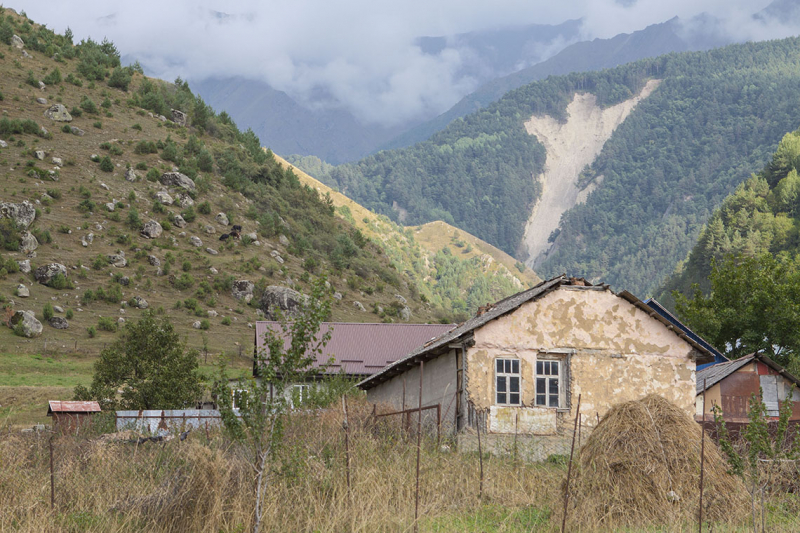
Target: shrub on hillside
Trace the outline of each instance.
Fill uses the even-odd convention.
[[[100,161],[100,170],[104,171],[105,172],[112,172],[114,169],[114,165],[110,158],[108,156],[104,156]]]

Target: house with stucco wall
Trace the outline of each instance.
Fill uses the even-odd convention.
[[[358,383],[378,410],[411,410],[419,405],[419,380],[422,372],[422,407],[439,405],[440,431],[455,437],[461,449],[475,448],[477,429],[484,435],[483,446],[499,453],[513,444],[531,459],[542,459],[552,454],[568,453],[579,395],[581,399],[581,427],[588,433],[613,405],[655,393],[694,413],[696,365],[714,361],[713,353],[627,291],[615,293],[607,286],[561,275],[482,309],[474,317]],[[427,413],[435,412],[430,408],[422,417],[426,427],[434,423]]]

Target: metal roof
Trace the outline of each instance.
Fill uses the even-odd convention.
[[[101,412],[101,409],[97,401],[49,401],[48,416],[52,415],[54,413],[86,413]]]
[[[454,328],[455,324],[342,323],[333,323],[325,322],[321,324],[317,339],[331,330],[331,337],[312,367],[322,367],[333,357],[333,364],[327,367],[325,373],[332,374],[343,372],[348,375],[368,376],[382,369],[387,365],[401,358],[416,348]],[[258,321],[255,328],[256,348],[258,353],[267,349],[264,340],[264,334],[268,327],[277,332],[281,332],[280,323],[272,321]],[[290,345],[289,339],[285,339],[285,348]],[[254,364],[254,375],[258,373]]]
[[[764,354],[757,352],[726,363],[720,363],[704,368],[696,373],[696,395],[702,394],[704,383],[707,390],[749,363],[755,361],[759,361],[767,365],[779,374],[800,387],[800,379],[794,376],[787,371],[780,365]]]
[[[474,317],[396,362],[358,383],[359,388],[367,390],[419,363],[420,360],[430,360],[437,356],[436,351],[458,340],[465,341],[473,331],[492,321],[518,309],[521,305],[538,298],[564,285],[582,286],[589,290],[610,290],[608,285],[604,284],[593,285],[582,278],[569,278],[565,274],[544,281],[530,289],[518,293],[489,306],[480,309]],[[662,323],[671,331],[688,343],[700,353],[704,355],[704,361],[713,361],[713,354],[674,326],[668,320],[657,313],[632,294],[626,291],[615,294],[644,311],[651,317]]]

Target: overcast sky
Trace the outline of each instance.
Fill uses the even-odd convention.
[[[448,49],[436,56],[423,54],[413,41],[418,37],[444,35],[523,24],[557,24],[569,19],[583,18],[582,38],[603,38],[631,31],[678,16],[685,20],[704,12],[723,18],[726,26],[740,40],[781,37],[794,33],[789,28],[761,28],[750,23],[750,15],[766,6],[771,0],[573,0],[557,2],[550,0],[404,0],[304,0],[282,1],[144,0],[120,2],[91,0],[21,0],[4,4],[61,33],[69,25],[78,40],[90,36],[98,41],[108,36],[124,55],[139,59],[147,67],[147,74],[171,80],[180,75],[188,79],[239,75],[263,81],[303,102],[312,102],[322,94],[366,120],[390,124],[446,110],[475,87],[476,80],[457,75],[464,59],[462,50]]]

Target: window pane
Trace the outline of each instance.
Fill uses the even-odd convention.
[[[511,393],[513,394],[509,394],[509,404],[516,405],[520,404],[519,403],[519,394],[517,394]]]
[[[536,397],[536,405],[542,406],[546,406],[546,395],[544,394],[537,394]]]
[[[549,400],[549,406],[552,407],[557,407],[559,406],[558,401],[558,396],[557,394],[555,395],[550,395]]]
[[[559,362],[555,361],[551,362],[551,371],[552,375],[558,375],[559,373]]]
[[[513,376],[509,378],[509,391],[513,393],[518,393],[519,391],[519,377],[515,376]]]
[[[537,361],[536,366],[536,373],[539,375],[543,374],[543,362],[541,361]]]
[[[506,402],[506,393],[497,393],[497,403],[500,404],[505,404]]]
[[[511,360],[505,360],[505,372],[507,373],[511,373]]]
[[[544,394],[547,392],[546,389],[546,378],[537,378],[536,381],[536,393],[539,394]]]
[[[496,371],[499,372],[503,372],[503,360],[501,359],[497,359],[496,362]]]
[[[507,392],[506,385],[506,377],[502,376],[498,376],[500,377],[497,377],[497,391],[500,392]]]
[[[520,373],[519,372],[519,360],[513,360],[512,363],[512,372],[516,374]]]
[[[551,378],[549,381],[549,393],[551,394],[555,394],[557,395],[559,391],[559,386],[558,388],[559,383],[557,378]]]

